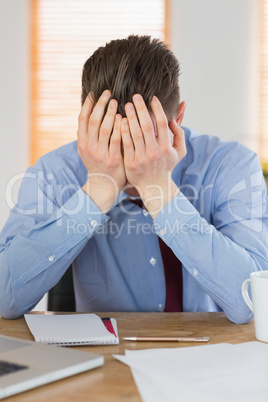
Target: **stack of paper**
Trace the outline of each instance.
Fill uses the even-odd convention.
[[[134,351],[125,350],[125,355],[114,355],[118,360],[130,366],[134,378],[142,398],[146,402],[221,402],[268,402],[268,345],[257,342],[250,342],[236,345],[226,344],[221,344],[179,348],[153,349]]]

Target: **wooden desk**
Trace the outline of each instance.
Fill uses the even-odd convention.
[[[151,335],[159,336],[163,335],[176,336],[184,336],[195,335],[210,336],[210,344],[217,343],[241,343],[255,340],[253,322],[245,325],[237,325],[230,322],[223,313],[96,313],[102,317],[108,316],[116,318],[119,332],[120,344],[113,346],[83,346],[78,349],[99,353],[105,355],[105,362],[103,366],[90,371],[16,395],[7,399],[8,402],[69,402],[91,401],[112,402],[126,401],[131,402],[141,401],[129,367],[111,357],[115,354],[124,354],[125,349],[141,349],[166,347],[170,348],[201,345],[199,343],[151,342],[127,342],[121,339],[125,337]],[[0,317],[0,333],[6,335],[20,338],[33,340],[23,317],[13,320],[6,320]],[[32,314],[45,314],[42,312],[36,312]]]

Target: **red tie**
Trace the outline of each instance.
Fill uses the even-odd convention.
[[[183,311],[183,290],[182,269],[182,265],[179,259],[175,255],[171,249],[171,248],[167,246],[165,242],[159,237],[158,239],[164,268],[166,289],[166,299],[165,312],[179,312]],[[142,208],[144,208],[144,206],[141,199],[127,199]]]
[[[179,259],[175,255],[171,249],[171,248],[167,246],[165,242],[159,237],[158,239],[163,262],[165,276],[166,292],[166,297],[165,312],[179,312],[183,311],[183,293],[182,270],[182,265]]]

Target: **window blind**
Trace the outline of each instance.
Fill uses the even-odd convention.
[[[167,33],[166,14],[167,0],[36,0],[32,0],[31,6],[32,58],[32,99],[31,120],[32,124],[31,147],[31,163],[35,162],[41,155],[64,144],[76,139],[77,125],[77,120],[81,105],[81,73],[84,62],[98,47],[113,39],[123,38],[131,34],[145,34],[165,40]]]

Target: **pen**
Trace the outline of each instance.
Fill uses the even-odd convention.
[[[154,341],[159,342],[166,342],[172,341],[177,342],[205,342],[209,341],[210,337],[201,337],[199,336],[195,337],[188,336],[184,337],[129,337],[123,338],[124,340],[131,341],[141,341],[150,342]]]

